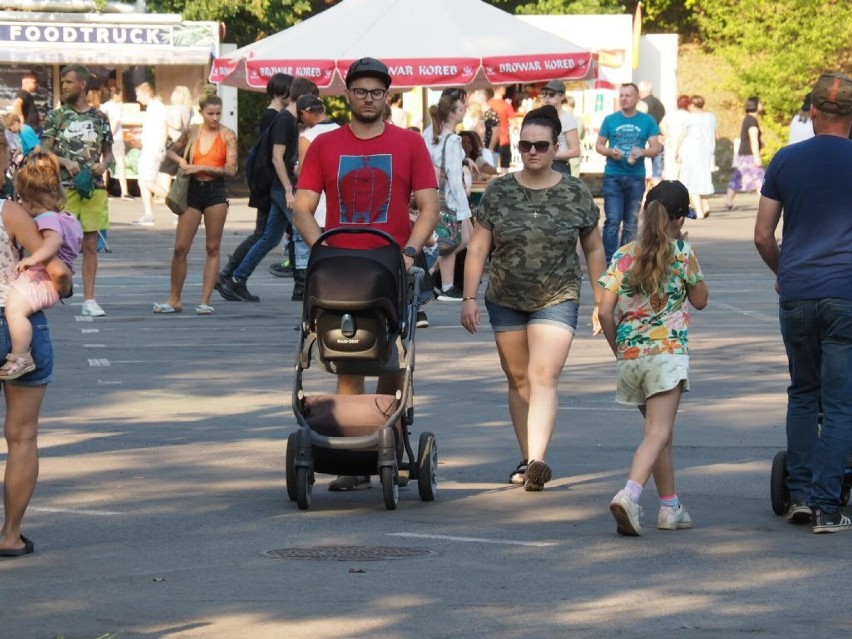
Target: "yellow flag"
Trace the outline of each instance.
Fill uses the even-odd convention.
[[[639,64],[639,55],[641,32],[641,23],[642,15],[641,11],[642,5],[640,1],[636,7],[633,24],[633,42],[632,65],[634,70],[638,68]]]

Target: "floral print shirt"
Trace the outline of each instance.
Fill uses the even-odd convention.
[[[650,296],[631,289],[625,278],[634,262],[636,243],[632,242],[620,248],[614,255],[607,271],[598,281],[603,288],[618,294],[617,359],[624,360],[659,354],[688,354],[688,328],[690,317],[687,305],[687,286],[692,286],[705,279],[691,245],[684,240],[673,240],[674,259],[661,291]]]

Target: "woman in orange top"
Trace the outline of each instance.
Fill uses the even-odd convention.
[[[200,302],[195,308],[197,315],[211,315],[215,310],[208,304],[218,277],[221,239],[228,210],[225,177],[237,175],[237,142],[235,132],[220,124],[222,109],[222,99],[212,93],[205,93],[199,103],[203,124],[190,127],[168,150],[166,155],[178,165],[181,174],[191,176],[186,211],[178,217],[175,244],[171,265],[171,295],[165,304],[154,304],[153,311],[159,314],[182,312],[181,296],[187,272],[187,257],[203,215],[206,235],[206,258],[203,276],[203,288]],[[188,144],[190,153],[184,153]]]

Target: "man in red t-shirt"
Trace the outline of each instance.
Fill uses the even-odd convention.
[[[383,120],[385,98],[390,82],[387,67],[377,59],[365,58],[354,63],[347,74],[347,93],[352,113],[351,123],[337,130],[318,136],[308,150],[300,171],[295,208],[295,222],[307,244],[312,245],[321,232],[313,216],[322,192],[327,196],[326,228],[364,225],[387,232],[403,247],[413,247],[418,253],[429,238],[438,219],[437,183],[430,156],[421,136],[416,133],[386,124]],[[332,237],[331,243],[361,248],[382,245],[381,239],[365,235]],[[412,191],[420,214],[412,229],[408,207]],[[414,257],[407,257],[409,267]]]
[[[501,168],[508,170],[511,160],[510,120],[515,118],[517,115],[511,103],[505,100],[506,87],[494,87],[494,97],[488,100],[488,106],[499,116],[498,137],[498,145],[497,150],[499,154]]]
[[[406,267],[412,266],[417,255],[430,238],[439,219],[437,181],[429,153],[420,134],[389,125],[383,120],[386,97],[391,81],[387,65],[373,58],[362,58],[351,64],[346,77],[347,97],[351,111],[351,122],[345,126],[317,137],[307,151],[300,172],[294,209],[294,222],[308,246],[313,246],[322,232],[314,217],[322,192],[327,198],[326,229],[361,225],[385,231],[395,238],[403,250]],[[368,248],[383,244],[381,239],[366,234],[330,237],[330,244],[355,248]],[[359,375],[338,375],[336,391],[340,394],[364,394],[364,377]],[[339,477],[329,486],[330,490],[349,490],[369,486],[369,477]],[[378,393],[394,394],[399,382],[398,375],[379,377]],[[409,215],[409,204],[412,194],[419,213],[413,227]]]

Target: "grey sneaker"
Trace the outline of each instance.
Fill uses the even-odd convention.
[[[293,270],[289,261],[281,262],[270,265],[268,268],[269,273],[277,277],[292,277],[293,273]]]
[[[796,500],[791,502],[790,506],[785,516],[786,520],[792,523],[807,523],[811,522],[812,513],[810,508],[804,500]]]
[[[549,482],[552,477],[552,472],[549,466],[545,462],[537,460],[532,460],[528,463],[525,475],[525,480],[524,487],[526,491],[537,492],[542,491],[545,483]]]
[[[641,533],[641,522],[643,514],[641,506],[629,497],[625,490],[620,490],[613,498],[610,503],[609,508],[617,523],[617,533],[621,535],[630,536],[639,536]]]
[[[844,513],[842,509],[838,509],[835,513],[828,513],[816,507],[813,511],[813,521],[812,532],[816,534],[842,532],[840,531],[852,530],[852,520]]]
[[[683,504],[676,510],[668,506],[661,506],[658,514],[657,523],[657,528],[663,530],[675,530],[692,528],[693,523]]]

